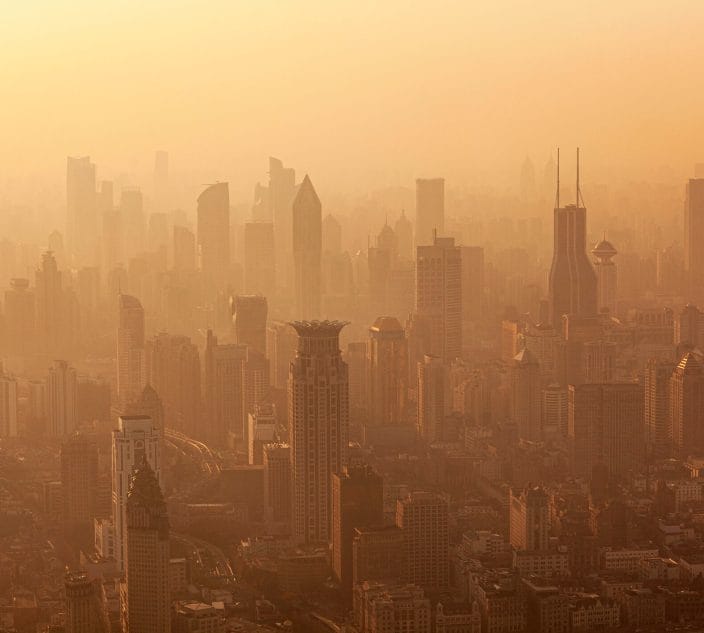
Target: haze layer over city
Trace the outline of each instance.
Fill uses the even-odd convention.
[[[0,446],[0,633],[536,633],[704,631],[704,90],[698,77],[704,4],[692,2],[557,3],[481,2],[351,3],[29,0],[4,7],[0,28]]]

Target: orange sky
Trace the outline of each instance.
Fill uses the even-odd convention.
[[[7,0],[0,23],[0,184],[35,178],[61,184],[66,155],[91,154],[104,178],[130,171],[140,177],[150,170],[155,148],[168,150],[174,170],[231,180],[234,191],[247,191],[266,174],[266,156],[274,153],[302,173],[307,170],[323,189],[361,190],[387,184],[409,184],[418,175],[445,175],[453,184],[515,184],[522,159],[529,153],[540,169],[554,146],[583,148],[586,180],[662,177],[678,182],[691,174],[693,162],[704,162],[704,85],[701,79],[703,3],[697,0],[664,3],[648,1],[570,2],[378,1],[168,0]]]

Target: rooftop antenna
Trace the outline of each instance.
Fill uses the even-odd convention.
[[[557,183],[556,190],[555,207],[556,209],[560,207],[559,192],[560,194],[560,150],[558,146],[557,151]]]

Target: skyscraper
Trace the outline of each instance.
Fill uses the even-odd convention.
[[[532,441],[538,441],[542,440],[541,417],[541,379],[539,363],[533,354],[527,349],[523,349],[515,357],[510,368],[512,420],[516,424],[520,438]]]
[[[127,501],[131,478],[134,468],[147,461],[156,478],[160,480],[161,464],[161,448],[163,429],[156,427],[150,417],[143,415],[128,415],[118,417],[118,428],[112,432],[112,488],[113,522],[116,562],[123,572],[126,564],[127,532]]]
[[[173,227],[173,261],[174,269],[178,271],[191,271],[195,270],[196,258],[196,245],[194,233],[185,227],[177,225]]]
[[[462,354],[462,259],[460,247],[455,246],[454,239],[436,237],[431,245],[417,247],[416,274],[416,313],[429,318],[431,330],[430,353],[441,358],[446,365]]]
[[[550,523],[548,495],[542,488],[537,487],[524,489],[516,495],[511,491],[509,511],[510,511],[510,543],[516,550],[543,551],[548,549]]]
[[[5,292],[4,303],[4,309],[6,336],[6,349],[11,354],[25,354],[36,347],[36,321],[35,292],[29,289],[29,280],[24,278],[15,278],[10,281],[11,288]]]
[[[268,306],[266,297],[259,295],[238,295],[232,299],[232,312],[235,330],[236,342],[241,345],[246,345],[264,355],[266,354],[266,333]]]
[[[100,617],[100,604],[95,584],[90,578],[86,571],[68,571],[64,579],[64,587],[66,604],[65,625],[65,633],[104,633],[103,623]]]
[[[130,295],[120,294],[118,309],[117,358],[117,396],[121,404],[125,405],[139,397],[146,382],[144,309],[138,299]]]
[[[396,425],[404,422],[408,384],[408,351],[405,331],[395,317],[378,317],[370,329],[369,351],[371,418],[373,424],[386,425]]]
[[[704,449],[704,368],[700,360],[691,352],[687,352],[682,358],[672,374],[669,382],[670,388],[669,398],[670,414],[669,426],[671,434],[673,448],[676,454],[684,456],[701,453]]]
[[[612,259],[618,253],[610,242],[604,239],[595,245],[591,252],[596,257],[595,267],[597,278],[598,301],[597,306],[600,312],[608,311],[612,316],[616,316],[617,280],[617,271],[616,266]]]
[[[225,278],[230,264],[230,208],[228,183],[217,183],[207,187],[198,197],[197,222],[197,236],[201,269],[206,276],[208,282],[218,281]]]
[[[67,525],[81,528],[90,527],[97,513],[98,450],[96,444],[87,435],[78,433],[71,436],[62,444],[60,455],[61,479],[64,505],[63,518]]]
[[[131,476],[126,501],[126,603],[122,606],[123,632],[140,631],[155,633],[171,633],[170,618],[171,605],[169,565],[170,558],[169,537],[169,524],[166,506],[157,476],[145,458],[136,468]]]
[[[48,354],[56,355],[61,350],[66,347],[69,325],[68,312],[63,287],[61,274],[58,269],[56,260],[51,252],[45,252],[42,256],[41,268],[37,269],[35,277],[36,283],[36,309],[38,342],[41,350]]]
[[[94,164],[90,162],[90,156],[77,158],[67,157],[67,232],[70,251],[74,257],[76,265],[93,265],[97,263],[97,226],[98,228],[96,205],[96,170]]]
[[[580,206],[581,194],[579,188],[579,163],[577,167],[577,203],[559,207],[559,159],[558,161],[558,192],[554,214],[554,249],[549,280],[550,316],[553,327],[559,327],[563,314],[573,314],[579,316],[589,316],[597,314],[598,309],[597,292],[597,278],[586,252],[586,208]]]
[[[273,443],[264,446],[263,451],[264,479],[264,501],[268,518],[274,522],[289,523],[291,516],[291,459],[290,448],[288,444]]]
[[[277,286],[282,287],[289,287],[291,267],[293,261],[292,254],[294,250],[292,204],[296,195],[295,176],[295,169],[284,167],[282,160],[270,156],[269,161],[269,184],[268,189],[270,209],[271,209],[269,216],[274,226],[275,268],[277,279]]]
[[[447,369],[440,358],[425,354],[423,361],[418,363],[417,370],[417,419],[419,435],[428,443],[442,441],[445,416],[449,413],[450,401],[450,390]]]
[[[353,572],[352,550],[354,528],[377,526],[383,525],[383,479],[368,466],[346,468],[340,473],[332,474],[332,565],[334,574],[340,583],[347,599],[351,600]]]
[[[277,251],[274,239],[274,225],[270,222],[253,222],[244,224],[244,284],[245,292],[249,294],[260,294],[272,299],[276,289],[276,271],[275,267]]]
[[[405,560],[404,581],[415,584],[427,590],[436,591],[446,590],[449,583],[449,545],[448,506],[446,500],[439,495],[428,492],[414,492],[402,499],[397,500],[396,511],[396,525],[404,532]]]
[[[314,319],[320,316],[321,300],[322,209],[318,196],[307,174],[299,187],[293,203],[293,250],[294,260],[296,317],[300,319]]]
[[[272,386],[278,389],[285,389],[288,381],[289,365],[294,356],[297,345],[297,337],[295,331],[287,323],[279,321],[271,321],[267,327],[267,346],[266,355],[270,362],[270,382]]]
[[[424,179],[418,178],[416,182],[416,208],[415,241],[416,246],[432,245],[436,235],[442,235],[445,229],[444,222],[444,178]]]
[[[293,534],[297,541],[307,543],[326,542],[330,540],[332,525],[332,475],[341,472],[347,461],[349,409],[348,396],[348,369],[341,357],[339,346],[339,333],[346,323],[335,321],[296,321],[291,324],[298,333],[298,344],[295,358],[290,365],[288,394],[292,476],[293,516]]]
[[[76,425],[77,378],[75,369],[63,360],[56,360],[49,369],[46,382],[46,389],[48,424],[48,434],[52,437],[61,437],[72,433]]]
[[[5,373],[0,362],[0,438],[8,438],[17,437],[19,433],[17,409],[18,402],[17,393],[17,382],[15,378]]]
[[[704,283],[704,250],[701,246],[704,242],[704,178],[690,179],[686,187],[685,198],[684,238],[685,246],[685,268],[689,287],[690,299],[698,301],[702,298],[702,287]]]
[[[670,411],[669,401],[670,393],[670,379],[675,368],[675,363],[650,358],[645,371],[645,401],[644,405],[645,427],[647,454],[655,458],[666,458],[671,452],[670,435],[668,430]]]

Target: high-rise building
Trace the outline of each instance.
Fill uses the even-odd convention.
[[[370,329],[370,337],[368,346],[370,377],[371,420],[373,424],[384,425],[394,425],[401,424],[405,418],[408,383],[408,352],[405,331],[395,317],[378,317]]]
[[[243,368],[247,360],[247,346],[232,344],[219,344],[216,336],[208,329],[204,359],[205,371],[204,375],[205,381],[204,389],[205,403],[208,415],[208,424],[205,437],[215,446],[224,446],[229,430],[238,433],[243,437]]]
[[[484,306],[484,248],[476,246],[462,246],[461,248],[462,305],[463,343],[468,344],[471,324],[480,320],[483,314]]]
[[[18,406],[17,383],[16,379],[5,372],[0,362],[0,438],[10,438],[17,437],[19,433],[18,420]]]
[[[143,458],[130,477],[129,489],[126,496],[126,562],[125,566],[126,588],[122,611],[123,633],[130,631],[141,631],[153,633],[171,633],[171,610],[169,524],[166,506],[157,476],[147,460]]]
[[[295,358],[290,365],[288,397],[291,453],[293,511],[293,535],[298,541],[307,543],[326,542],[330,540],[332,525],[332,475],[341,472],[347,463],[349,411],[348,392],[348,369],[341,357],[339,346],[339,333],[346,323],[335,321],[297,321],[292,323],[298,334],[298,345]]]
[[[702,286],[704,278],[704,250],[700,247],[704,240],[704,178],[695,178],[688,181],[685,194],[685,207],[684,230],[685,256],[684,261],[689,287],[690,298],[699,301],[702,297]]]
[[[511,490],[509,511],[510,515],[510,543],[516,550],[541,551],[547,550],[549,545],[549,531],[550,527],[549,502],[547,493],[540,487],[524,489],[515,495]]]
[[[289,523],[291,516],[291,461],[290,448],[288,444],[273,443],[264,446],[263,451],[264,481],[264,501],[268,518],[274,522]]]
[[[192,231],[183,226],[174,225],[173,230],[173,259],[174,269],[178,271],[191,271],[195,270],[196,264],[196,243],[195,236]]]
[[[402,578],[405,571],[404,532],[396,526],[386,525],[387,526],[358,527],[353,530],[352,545],[352,566],[353,586],[365,581],[393,581]]]
[[[612,477],[624,478],[630,472],[638,470],[642,464],[645,447],[643,433],[644,391],[642,386],[630,383],[586,384],[569,386],[568,414],[568,437],[571,445],[573,474],[591,478],[595,467],[606,468]]]
[[[542,422],[541,424],[544,437],[559,437],[566,438],[568,433],[568,391],[558,383],[551,383],[542,390],[541,418]]]
[[[96,205],[96,168],[88,156],[79,158],[67,157],[67,232],[70,251],[75,259],[75,263],[79,265],[92,265],[97,263],[97,226],[98,228]]]
[[[120,569],[124,571],[126,563],[127,535],[127,500],[131,477],[135,468],[146,461],[159,481],[161,470],[161,448],[163,429],[156,427],[150,417],[143,415],[127,415],[118,417],[118,428],[112,432],[112,493],[115,558]]]
[[[682,358],[672,373],[669,383],[669,401],[670,413],[669,426],[674,451],[678,454],[684,456],[701,453],[704,449],[704,368],[701,361],[691,352],[687,352]]]
[[[437,357],[426,355],[422,361],[417,364],[417,420],[419,435],[428,443],[442,441],[445,417],[450,412],[451,398],[447,367],[443,365],[442,360]]]
[[[65,622],[64,627],[65,633],[106,633],[103,620],[100,616],[101,608],[95,584],[86,571],[67,571],[64,580],[65,602]]]
[[[340,583],[344,594],[350,601],[353,581],[353,533],[355,528],[381,526],[383,522],[383,478],[369,466],[347,467],[340,473],[332,474],[332,565],[334,574]]]
[[[422,179],[418,178],[416,182],[416,208],[415,241],[416,246],[432,245],[436,236],[445,233],[444,186],[444,178]]]
[[[655,458],[664,458],[668,456],[671,450],[669,428],[668,430],[670,411],[669,401],[670,393],[670,379],[675,368],[675,363],[656,359],[650,359],[646,367],[644,384],[645,394],[644,412],[645,420],[645,430],[647,454]]]
[[[270,362],[270,380],[271,386],[277,389],[285,389],[288,381],[289,366],[295,355],[295,351],[297,346],[297,338],[295,330],[287,323],[279,321],[271,321],[267,327],[266,338],[267,338],[266,351],[266,355]]]
[[[52,437],[61,437],[72,433],[76,425],[76,420],[77,378],[75,369],[63,360],[56,360],[49,369],[46,381],[47,414],[48,418],[48,434]]]
[[[564,314],[573,314],[579,316],[589,316],[597,314],[598,309],[597,292],[597,278],[586,252],[586,208],[580,205],[581,194],[579,190],[579,165],[577,171],[577,203],[559,207],[559,174],[558,178],[558,197],[554,211],[554,249],[549,280],[550,314],[552,326],[558,327]]]
[[[255,404],[253,410],[248,413],[248,463],[251,465],[263,465],[264,455],[264,447],[276,442],[277,438],[277,424],[276,409],[274,405],[269,403],[263,403],[259,404]]]
[[[674,343],[677,345],[687,345],[695,347],[699,347],[704,346],[704,313],[695,306],[696,305],[688,304],[674,317]]]
[[[254,222],[244,224],[244,284],[245,292],[249,294],[259,294],[272,299],[276,289],[276,270],[275,266],[277,251],[274,239],[274,225],[270,222]]]
[[[144,310],[138,299],[130,295],[120,294],[119,299],[119,305],[117,343],[117,397],[122,405],[128,404],[140,396],[146,383],[145,344],[145,323]]]
[[[17,278],[10,280],[11,288],[5,292],[4,299],[5,334],[5,348],[10,355],[16,354],[21,355],[34,350],[36,343],[36,319],[35,292],[29,289],[29,280],[25,278]]]
[[[37,269],[35,277],[36,285],[36,313],[37,333],[39,348],[49,354],[54,354],[67,347],[70,323],[67,303],[62,282],[62,276],[58,268],[56,260],[51,252],[45,252],[42,256],[41,267]]]
[[[597,292],[598,294],[597,305],[599,312],[603,312],[608,311],[611,315],[615,316],[617,312],[617,269],[615,263],[611,260],[618,253],[611,243],[605,239],[595,245],[591,252],[595,256],[596,260],[594,264],[597,278]]]
[[[292,254],[294,249],[292,203],[296,195],[295,170],[284,166],[282,161],[273,157],[269,157],[269,176],[268,197],[271,211],[267,220],[273,221],[274,229],[274,241],[276,257],[275,266],[278,287],[290,287],[292,258]]]
[[[349,342],[345,353],[344,359],[348,366],[350,420],[354,426],[366,420],[370,410],[370,384],[369,360],[367,349],[367,342],[359,341]]]
[[[249,429],[248,422],[249,414],[255,410],[258,405],[262,405],[269,402],[270,390],[269,376],[270,372],[269,362],[263,353],[251,348],[246,348],[246,359],[243,364],[241,381],[242,387],[242,407],[240,416],[241,422],[234,431],[237,438],[241,439],[246,451],[249,444]]]
[[[532,441],[538,441],[542,440],[541,417],[541,376],[539,363],[533,354],[528,349],[523,349],[515,357],[510,368],[512,419],[516,425],[520,438]]]
[[[396,237],[397,256],[401,261],[413,261],[414,257],[414,252],[413,225],[408,219],[405,214],[405,210],[402,210],[401,214],[393,226]]]
[[[293,250],[294,260],[296,317],[302,319],[314,319],[319,317],[321,308],[321,289],[322,219],[322,211],[321,202],[307,174],[299,187],[293,203]]]
[[[397,500],[396,515],[396,525],[404,532],[405,554],[405,569],[403,577],[405,581],[419,586],[427,590],[438,591],[446,590],[449,583],[449,549],[448,504],[444,498],[436,494],[428,492],[414,492],[402,499]]]
[[[232,301],[232,312],[235,330],[236,342],[266,355],[266,333],[268,306],[266,297],[259,295],[237,295]]]
[[[447,364],[462,355],[462,263],[461,248],[455,245],[454,239],[436,237],[432,245],[418,246],[416,264],[416,311],[419,315],[427,317],[430,321],[431,337],[429,353],[442,358]]]
[[[205,189],[198,198],[197,221],[197,236],[200,259],[200,268],[207,277],[209,282],[218,281],[225,278],[230,265],[230,208],[228,183],[216,183]]]
[[[63,517],[66,524],[81,527],[90,526],[97,513],[98,452],[97,445],[87,435],[76,433],[68,438],[62,445],[60,455],[61,477],[64,504]]]
[[[164,408],[164,415],[169,421],[169,426],[191,437],[200,438],[204,436],[200,423],[201,397],[201,368],[198,348],[188,337],[164,333],[160,333],[145,344],[146,372],[149,383],[158,393]]]

